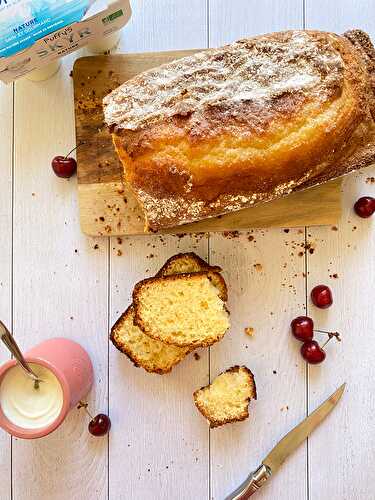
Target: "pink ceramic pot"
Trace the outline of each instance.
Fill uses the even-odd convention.
[[[0,427],[12,435],[19,438],[30,439],[40,438],[49,434],[55,430],[64,420],[70,409],[76,406],[80,400],[84,398],[89,392],[93,382],[93,370],[91,361],[86,351],[76,342],[63,338],[54,338],[43,342],[30,350],[25,354],[25,358],[28,362],[39,364],[50,370],[57,378],[61,385],[63,393],[63,405],[60,413],[56,420],[46,427],[35,429],[25,429],[17,426],[8,420],[5,416],[0,405]],[[16,360],[10,360],[0,367],[0,384],[5,374],[8,370],[16,365]]]

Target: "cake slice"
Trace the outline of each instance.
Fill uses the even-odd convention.
[[[193,252],[189,252],[187,253],[183,253],[177,254],[168,259],[166,262],[156,275],[156,277],[167,276],[175,274],[192,273],[206,271],[211,271],[210,276],[212,283],[216,286],[220,293],[220,297],[224,302],[228,299],[226,283],[219,273],[223,270],[218,266],[212,266],[208,264],[201,258]]]
[[[134,325],[134,309],[132,304],[121,316],[112,328],[110,337],[113,344],[122,352],[128,356],[135,366],[140,366],[150,373],[164,374],[170,372],[173,366],[180,362],[190,351],[191,349],[187,347],[183,348],[166,344],[154,339],[143,333],[141,329]]]
[[[134,325],[134,309],[131,304],[112,327],[110,338],[114,346],[121,352],[128,356],[135,366],[139,366],[151,373],[164,374],[170,372],[173,366],[180,362],[191,350],[190,348],[174,346],[166,344],[154,339],[143,333],[141,329]],[[210,266],[202,259],[192,252],[188,253],[180,254],[171,257],[158,272],[156,276],[162,276],[180,273],[195,272],[206,270],[211,270],[216,271],[221,269],[217,266]],[[220,291],[221,295],[226,294],[226,288],[224,280],[217,280],[218,285],[222,288]]]
[[[220,290],[213,284],[213,280],[225,282],[220,274],[214,270],[196,273],[182,274],[146,279],[136,285],[133,292],[133,301],[135,312],[134,322],[149,336],[165,343],[183,347],[206,347],[220,340],[229,328],[229,315],[226,309],[224,301],[220,298]]]
[[[206,270],[220,272],[223,270],[218,266],[213,266],[209,265],[206,261],[193,252],[189,252],[185,253],[180,253],[173,256],[169,258],[155,276],[157,277],[162,276],[166,276],[176,274],[199,272]]]
[[[234,366],[215,378],[212,383],[194,392],[193,396],[195,404],[203,416],[209,421],[211,429],[228,423],[245,420],[249,416],[248,407],[251,399],[257,399],[256,388],[254,377],[251,371],[245,366]]]

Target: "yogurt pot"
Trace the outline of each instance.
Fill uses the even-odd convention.
[[[38,82],[47,80],[53,76],[59,71],[61,63],[59,59],[39,68],[26,74],[23,78],[34,82]]]
[[[15,360],[10,360],[0,367],[0,427],[15,437],[26,439],[33,439],[43,437],[49,434],[59,427],[71,409],[75,407],[81,399],[85,398],[92,386],[93,380],[93,370],[91,361],[86,351],[76,342],[63,338],[54,338],[43,342],[26,353],[25,358],[32,368],[41,379],[39,389],[35,389],[33,380],[29,378]]]
[[[96,54],[101,54],[105,52],[109,51],[115,48],[118,44],[120,40],[121,36],[121,30],[119,30],[107,35],[102,38],[88,44],[87,48],[91,53]]]

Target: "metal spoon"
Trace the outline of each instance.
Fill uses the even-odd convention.
[[[43,381],[35,374],[26,361],[17,344],[14,338],[4,324],[0,320],[0,329],[1,339],[8,349],[13,355],[25,372],[30,378],[34,380],[34,388],[39,390],[39,383]]]

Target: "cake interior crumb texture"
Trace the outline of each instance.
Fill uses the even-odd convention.
[[[113,328],[111,338],[116,347],[130,358],[134,362],[136,366],[142,366],[146,371],[161,374],[167,373],[190,352],[190,348],[183,348],[166,344],[151,338],[142,332],[138,327],[134,325],[134,311],[133,306],[130,306]]]
[[[194,393],[194,400],[197,407],[209,422],[211,427],[216,427],[228,423],[244,420],[249,417],[248,407],[251,399],[256,399],[256,388],[253,375],[247,367],[243,366],[236,366],[217,376],[211,384],[199,390]]]
[[[229,327],[229,316],[224,303],[220,296],[220,292],[212,282],[209,276],[211,272],[187,274],[145,280],[135,287],[133,296],[136,312],[135,322],[148,335],[169,344],[194,347],[211,345],[222,338]]]

